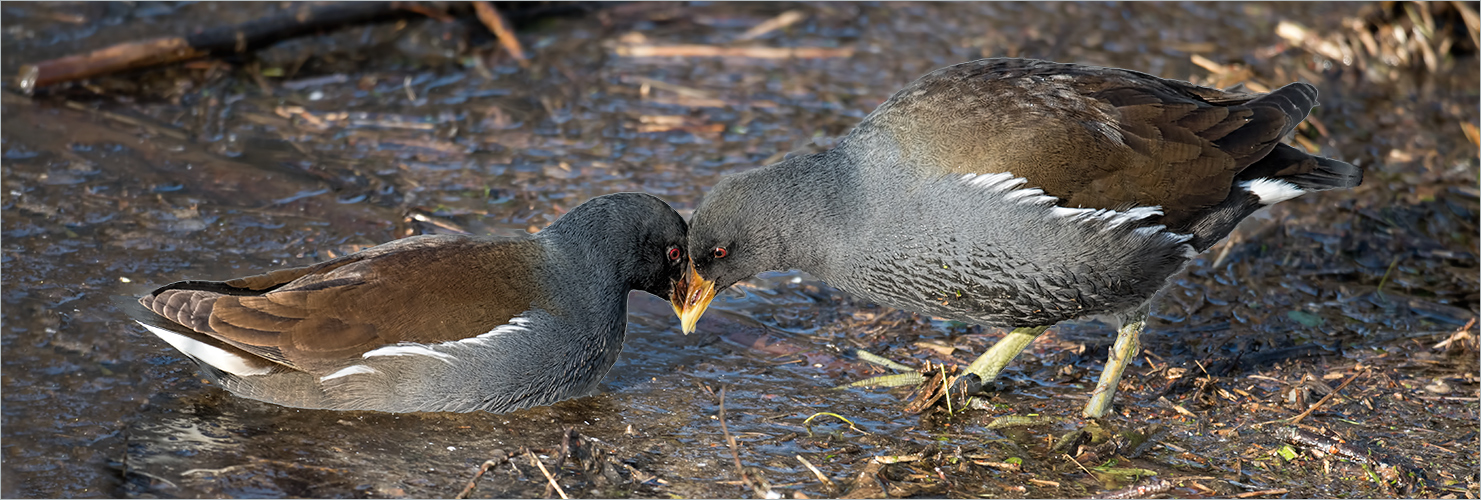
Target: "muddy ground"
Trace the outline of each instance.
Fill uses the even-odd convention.
[[[482,465],[491,464],[469,497],[1083,497],[1110,493],[1188,497],[1478,497],[1478,455],[1478,87],[1474,4],[1241,3],[1208,4],[613,4],[574,14],[521,16],[515,23],[531,64],[521,67],[470,14],[414,16],[281,42],[261,50],[58,85],[27,96],[10,83],[0,104],[3,238],[3,434],[0,494],[6,497],[186,497],[209,496],[449,497],[463,493]],[[203,382],[187,359],[121,317],[113,298],[185,278],[222,279],[319,261],[406,235],[456,230],[503,235],[536,230],[588,197],[643,190],[664,197],[687,215],[718,177],[775,161],[788,151],[825,148],[900,86],[933,68],[986,56],[1022,56],[1123,67],[1210,85],[1276,86],[1300,79],[1320,88],[1322,105],[1294,139],[1300,146],[1365,167],[1368,177],[1359,189],[1302,197],[1250,218],[1230,240],[1200,257],[1160,299],[1111,416],[1091,427],[1095,438],[1056,446],[1061,436],[1090,424],[1078,416],[1115,333],[1097,322],[1054,327],[1007,370],[1001,393],[910,413],[913,388],[830,388],[890,371],[859,358],[859,348],[916,368],[965,365],[1004,331],[947,322],[864,303],[798,272],[766,273],[718,299],[694,335],[682,336],[666,302],[635,292],[626,349],[597,396],[509,414],[395,414],[295,410],[233,397]],[[285,9],[284,4],[5,3],[0,72],[8,81],[23,64],[122,42],[248,20]]]

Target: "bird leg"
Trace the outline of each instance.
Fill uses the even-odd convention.
[[[1049,326],[1018,328],[1013,330],[997,343],[979,357],[968,367],[967,372],[956,384],[968,395],[979,393],[982,388],[995,380],[1009,363],[1035,339],[1049,328]]]
[[[1123,326],[1118,331],[1117,339],[1110,352],[1109,358],[1104,368],[1100,379],[1089,401],[1083,411],[1083,415],[1088,418],[1101,418],[1108,412],[1120,381],[1128,362],[1138,354],[1140,349],[1139,337],[1143,329],[1149,309],[1148,305],[1143,305],[1134,311]]]

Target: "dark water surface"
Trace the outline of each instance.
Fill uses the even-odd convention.
[[[1366,3],[1203,4],[630,4],[520,26],[534,64],[524,69],[495,48],[479,24],[414,18],[281,43],[248,58],[215,59],[101,78],[25,96],[3,93],[3,206],[3,435],[0,495],[7,497],[231,496],[448,497],[459,493],[486,459],[516,455],[484,476],[473,496],[551,496],[544,476],[520,450],[533,450],[573,497],[747,497],[719,423],[720,391],[741,462],[782,497],[838,496],[1078,497],[1124,486],[1131,481],[1078,466],[1140,468],[1180,482],[1174,496],[1213,496],[1280,488],[1295,496],[1394,496],[1353,463],[1306,454],[1290,460],[1260,423],[1295,415],[1362,368],[1368,373],[1303,423],[1359,440],[1427,471],[1434,486],[1415,495],[1477,497],[1478,368],[1474,336],[1433,349],[1477,315],[1477,155],[1478,73],[1473,45],[1421,64],[1419,52],[1345,60],[1320,37],[1353,32]],[[785,152],[826,147],[898,88],[935,67],[1004,54],[1114,66],[1213,85],[1309,81],[1323,93],[1302,145],[1367,168],[1366,183],[1354,191],[1305,196],[1251,218],[1231,240],[1198,259],[1158,304],[1109,425],[1163,427],[1162,443],[1131,459],[1101,457],[1083,465],[1049,448],[1056,436],[1073,428],[1114,334],[1095,322],[1055,327],[1008,369],[1009,390],[962,414],[904,413],[908,389],[828,389],[884,370],[857,358],[858,347],[912,366],[967,363],[1004,332],[945,322],[866,304],[796,272],[767,273],[718,298],[695,335],[681,336],[669,305],[647,294],[632,294],[628,342],[601,395],[509,414],[394,414],[296,410],[236,398],[202,382],[190,361],[122,317],[111,301],[181,279],[223,279],[316,262],[406,235],[460,228],[476,233],[512,234],[539,229],[590,196],[641,190],[666,198],[686,216],[719,177],[775,161]],[[282,4],[4,4],[1,68],[9,79],[21,64],[124,41],[256,18]],[[738,46],[850,49],[825,58],[632,57],[633,46],[732,45],[747,30],[792,8],[803,20]],[[1034,413],[1072,418],[1039,427],[988,429],[994,417]],[[581,460],[555,464],[566,428],[580,433]],[[1282,21],[1300,23],[1313,38],[1306,46],[1280,36]],[[1249,68],[1244,77],[1212,73],[1200,60]],[[798,461],[800,454],[839,486],[832,490]],[[885,466],[875,456],[909,456]]]

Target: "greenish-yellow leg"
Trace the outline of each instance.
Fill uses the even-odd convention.
[[[1144,305],[1121,327],[1116,340],[1097,386],[1083,411],[1083,415],[1088,418],[1102,418],[1108,411],[1128,362],[1138,354],[1140,348],[1139,337],[1144,327],[1148,310]]]
[[[977,358],[968,368],[968,372],[977,375],[982,385],[986,386],[997,378],[1005,367],[1035,339],[1049,328],[1049,326],[1034,327],[1014,329],[986,352]]]

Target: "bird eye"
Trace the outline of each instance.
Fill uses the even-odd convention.
[[[676,261],[680,259],[681,255],[681,250],[677,247],[670,247],[667,252],[668,259],[672,261]]]
[[[725,258],[728,254],[728,252],[725,248],[721,247],[716,247],[713,251],[713,256],[717,259],[721,259]]]

